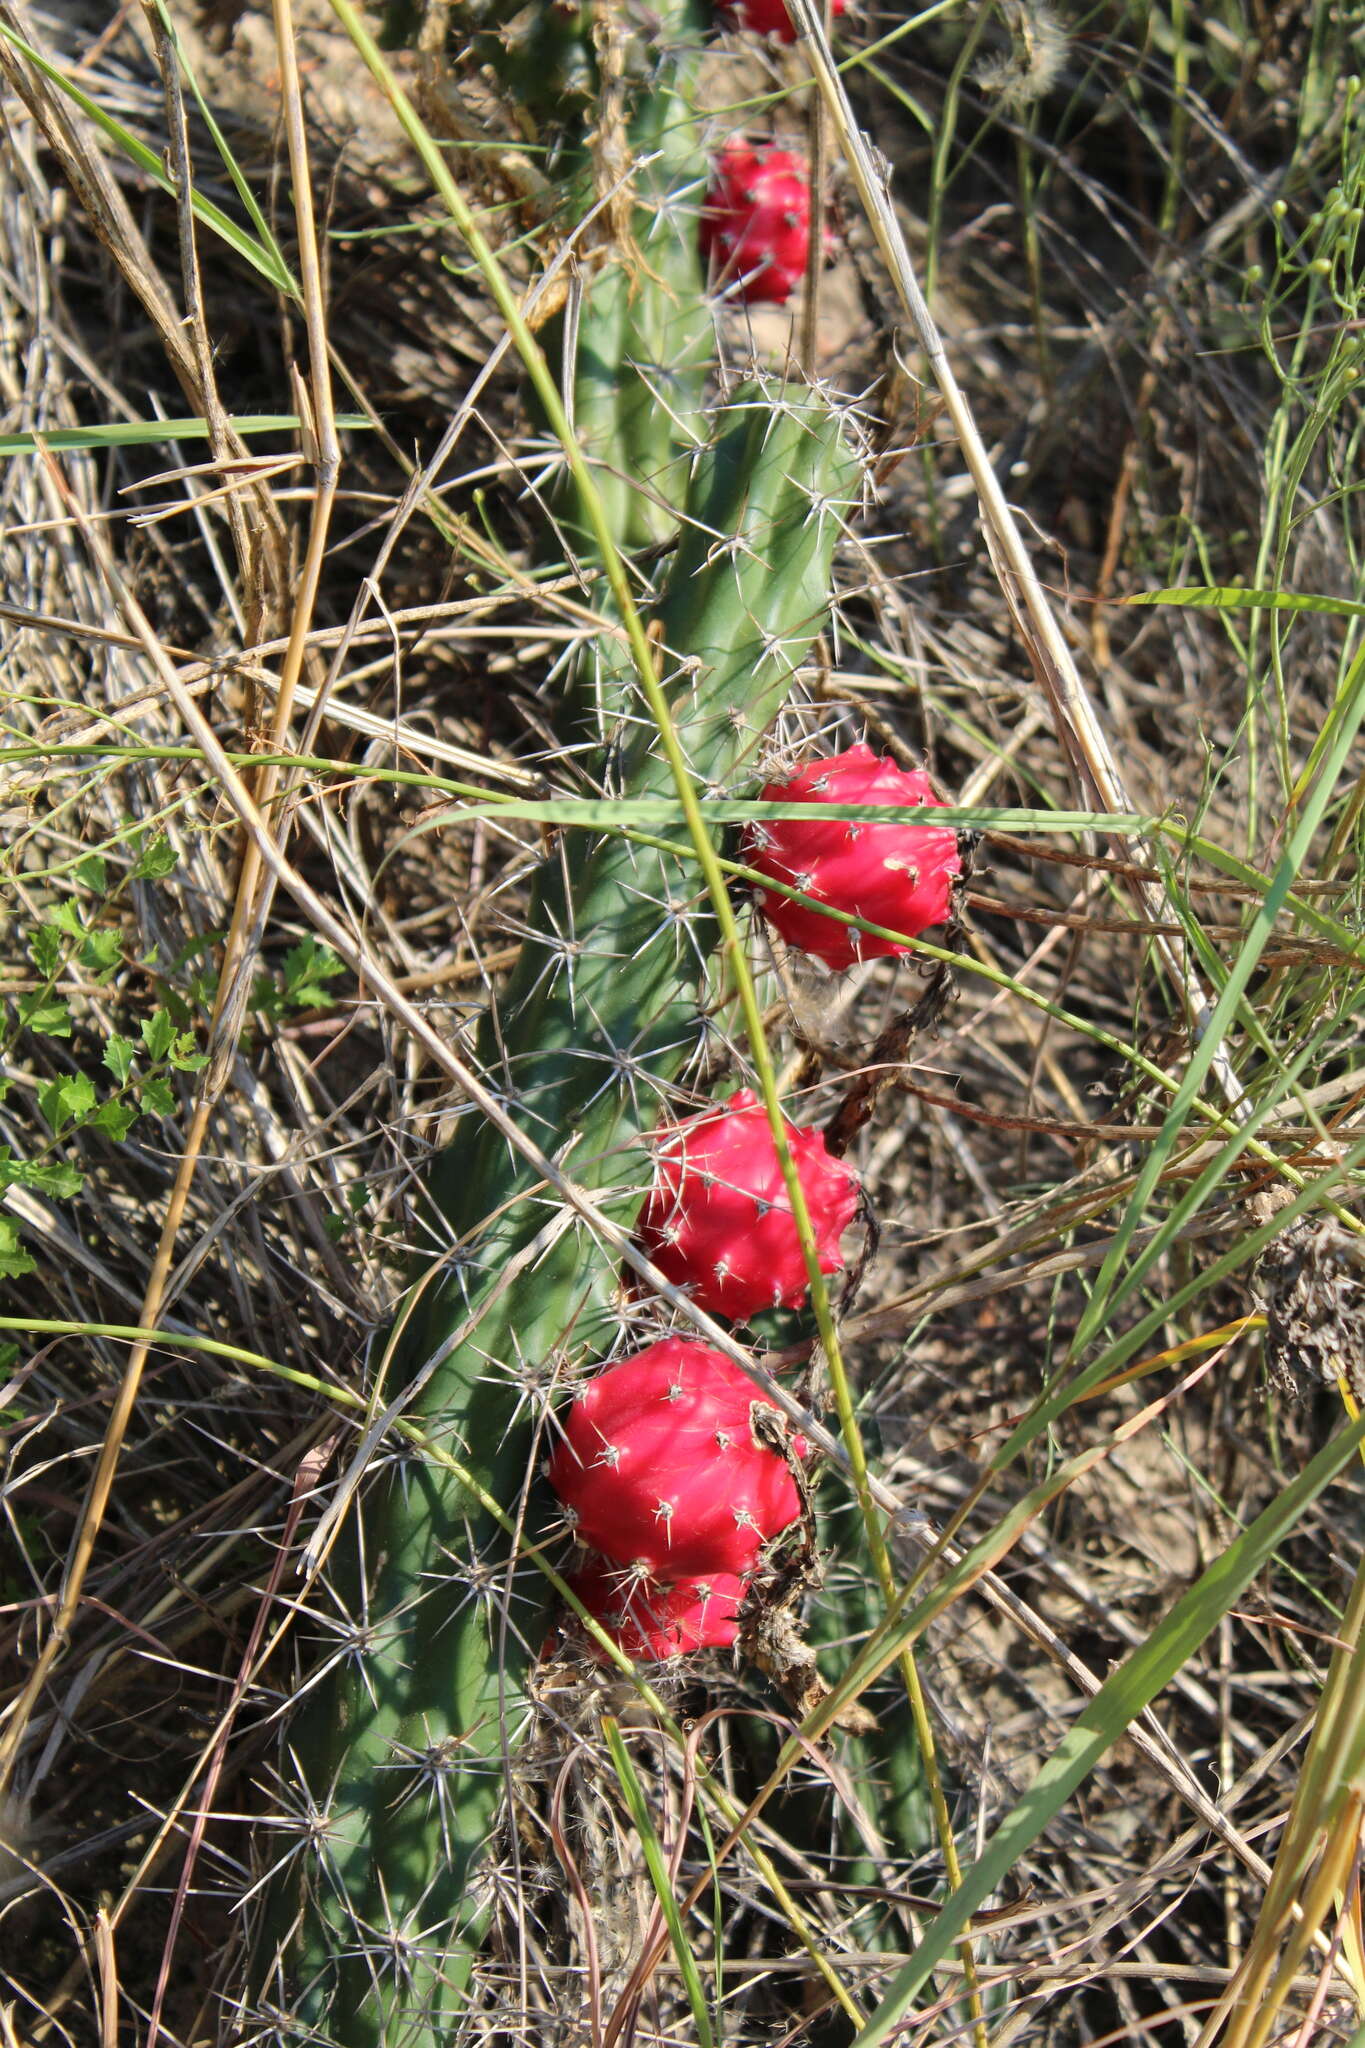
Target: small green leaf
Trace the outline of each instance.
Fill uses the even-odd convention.
[[[105,1100],[88,1120],[88,1127],[102,1132],[117,1143],[122,1141],[139,1114],[138,1107],[125,1101],[110,1098]]]
[[[98,978],[105,978],[119,962],[123,948],[123,935],[117,927],[105,927],[90,932],[86,937],[79,954],[82,965]]]
[[[66,900],[55,906],[52,911],[49,922],[63,932],[75,938],[85,937],[86,928],[77,905],[72,900]]]
[[[29,956],[40,974],[50,978],[58,971],[66,951],[61,933],[51,925],[45,924],[35,929],[28,946]]]
[[[20,1352],[17,1342],[7,1340],[0,1342],[0,1371],[7,1371],[19,1360]],[[17,1419],[19,1411],[7,1409],[6,1414]]]
[[[83,1122],[95,1107],[96,1095],[93,1083],[86,1074],[60,1076],[39,1089],[37,1098],[41,1112],[55,1135],[69,1124]]]
[[[132,880],[162,880],[171,874],[179,864],[179,854],[164,834],[156,834],[141,847],[131,871]]]
[[[36,1270],[36,1261],[21,1249],[18,1225],[7,1216],[0,1215],[0,1277],[9,1278],[21,1277]]]
[[[270,976],[264,973],[258,973],[253,980],[249,1006],[252,1012],[260,1013],[271,1023],[278,1023],[283,1015],[284,1005],[283,997]]]
[[[132,1040],[116,1032],[108,1039],[103,1056],[103,1064],[120,1085],[126,1084],[134,1062],[135,1050]]]
[[[170,976],[176,976],[191,962],[212,954],[224,941],[227,935],[226,928],[210,928],[186,943],[172,958],[166,971]],[[150,968],[156,964],[150,958],[145,964]]]
[[[154,1061],[165,1058],[174,1042],[176,1034],[174,1021],[167,1010],[158,1007],[150,1018],[144,1019],[141,1025],[141,1036],[148,1054]]]
[[[290,949],[283,962],[284,990],[288,1002],[296,1008],[319,1008],[328,1006],[332,1000],[326,984],[347,972],[345,963],[327,946],[308,936]]]
[[[169,1063],[175,1070],[183,1072],[197,1072],[208,1064],[208,1055],[199,1053],[196,1049],[196,1042],[192,1032],[184,1031],[177,1034],[169,1050]]]
[[[140,1102],[145,1111],[167,1117],[174,1115],[176,1104],[174,1093],[164,1076],[150,1075],[141,1081],[139,1089]]]
[[[349,1227],[349,1219],[337,1212],[330,1211],[322,1217],[324,1233],[333,1244],[338,1243],[345,1235]]]
[[[17,1006],[19,1021],[22,1027],[43,1035],[65,1038],[72,1036],[72,1019],[68,1005],[61,999],[47,994],[37,993],[20,998]]]
[[[0,1185],[23,1185],[59,1199],[68,1199],[81,1192],[85,1177],[77,1168],[64,1162],[38,1162],[18,1160],[3,1155],[0,1159]]]
[[[93,892],[103,895],[107,888],[107,870],[106,863],[102,856],[92,854],[85,857],[76,864],[75,874],[80,883]]]

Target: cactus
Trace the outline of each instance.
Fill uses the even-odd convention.
[[[755,1388],[742,1370],[704,1344],[668,1337],[592,1378],[569,1410],[549,1470],[550,1484],[568,1509],[579,1540],[621,1566],[643,1565],[662,1578],[686,1578],[717,1571],[741,1575],[753,1568],[763,1545],[799,1519],[801,1499],[785,1460],[754,1433]]]
[[[947,827],[922,824],[858,823],[819,819],[818,805],[835,802],[925,807],[940,804],[925,772],[903,770],[862,743],[839,754],[808,759],[791,776],[768,782],[761,792],[764,802],[811,803],[812,817],[748,825],[741,841],[744,860],[757,871],[829,903],[833,908],[913,937],[951,916],[953,882],[962,870],[956,835]],[[790,946],[821,959],[833,969],[846,969],[862,959],[905,953],[909,948],[838,922],[773,891],[759,891],[761,913]]]
[[[720,1572],[668,1582],[635,1568],[623,1569],[598,1559],[576,1574],[569,1583],[590,1614],[602,1623],[622,1651],[637,1661],[662,1662],[705,1648],[725,1648],[734,1644],[738,1631],[738,1615],[745,1591],[744,1581],[736,1574]]]
[[[758,150],[738,139],[727,144],[717,163],[702,214],[699,247],[717,289],[727,289],[745,303],[785,303],[805,275],[810,243],[811,197],[808,168],[792,152],[773,146]],[[826,227],[826,248],[832,247],[832,237]]]
[[[527,1713],[523,1682],[547,1632],[546,1581],[518,1552],[503,1503],[535,1534],[552,1519],[552,1503],[531,1485],[538,1392],[559,1366],[609,1354],[619,1330],[616,1262],[577,1218],[563,1215],[494,1129],[465,1123],[433,1165],[424,1190],[435,1261],[404,1302],[384,1361],[382,1391],[457,1462],[407,1451],[373,1473],[328,1565],[324,1666],[287,1733],[286,1797],[296,1833],[267,1884],[262,1922],[267,2006],[278,2032],[358,2048],[444,2048],[461,2020],[493,1893],[486,1857]],[[745,770],[826,617],[837,505],[853,494],[859,473],[828,404],[815,393],[743,388],[704,429],[699,408],[710,324],[701,294],[694,217],[704,168],[691,105],[696,0],[667,0],[629,17],[640,40],[616,70],[594,134],[566,142],[559,161],[575,208],[598,202],[611,180],[607,100],[622,156],[658,151],[599,217],[602,247],[584,249],[584,290],[570,381],[574,429],[603,495],[608,533],[627,551],[681,530],[661,588],[636,575],[675,729],[694,775],[727,790]],[[649,1143],[677,1074],[705,1041],[699,1006],[715,935],[692,873],[671,854],[610,835],[573,834],[545,860],[531,892],[522,958],[477,1033],[476,1058],[536,1138],[628,1230],[649,1180]],[[592,587],[605,623],[571,685],[558,725],[596,790],[624,798],[673,795],[675,783],[599,580]],[[573,11],[551,5],[528,12],[564,65],[606,62]],[[721,1625],[696,1588],[650,1608],[658,1641]],[[586,544],[592,526],[574,488],[553,490],[550,501],[587,574],[600,566]]]
[[[655,1185],[638,1221],[639,1238],[659,1269],[710,1313],[743,1320],[765,1309],[800,1305],[810,1282],[766,1111],[751,1090],[739,1090],[722,1107],[686,1121],[660,1145]],[[822,1134],[785,1124],[785,1133],[802,1182],[823,1272],[834,1273],[843,1265],[839,1244],[859,1205],[859,1182],[852,1169],[830,1156]]]
[[[504,1756],[520,1728],[523,1677],[543,1635],[545,1606],[534,1571],[516,1576],[504,1625],[510,1539],[447,1467],[408,1456],[382,1474],[368,1495],[351,1559],[336,1566],[337,1603],[347,1617],[329,1669],[289,1737],[303,1782],[293,1793],[304,1853],[289,1858],[274,1883],[266,1938],[280,1955],[269,1997],[290,2028],[315,2029],[345,2048],[434,2048],[457,2022],[489,1902],[474,1880],[504,1794]],[[568,1148],[573,1173],[628,1228],[649,1172],[646,1144],[668,1084],[701,1039],[696,1003],[712,938],[708,918],[688,908],[693,881],[669,856],[612,837],[573,840],[542,869],[525,922],[537,934],[480,1035],[478,1053],[552,1151]],[[779,708],[825,614],[836,523],[829,506],[849,496],[858,470],[823,399],[747,388],[719,413],[714,438],[694,467],[682,537],[655,611],[677,730],[697,776],[730,785]],[[433,1168],[427,1188],[443,1242],[459,1251],[408,1299],[387,1386],[421,1385],[411,1409],[497,1501],[516,1502],[524,1485],[533,1432],[524,1391],[527,1364],[608,1351],[617,1330],[614,1264],[577,1223],[558,1229],[530,1175],[493,1130],[467,1128]],[[669,794],[673,785],[627,673],[607,659],[599,677],[603,781],[618,795]]]

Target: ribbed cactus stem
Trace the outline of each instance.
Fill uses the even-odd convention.
[[[572,179],[573,211],[581,214],[599,202],[598,233],[611,223],[625,224],[609,247],[588,237],[581,261],[585,284],[577,326],[563,320],[546,342],[551,355],[571,344],[575,434],[588,457],[617,547],[629,553],[666,539],[675,531],[692,455],[707,437],[701,399],[714,348],[712,317],[705,299],[698,230],[705,171],[702,128],[693,108],[699,50],[687,37],[694,9],[676,5],[660,9],[660,31],[651,44],[652,89],[623,124],[623,140],[636,167],[624,189],[612,190],[612,153],[584,146]],[[589,542],[590,526],[570,489],[562,518],[571,539]]]
[[[523,1676],[541,1644],[544,1608],[538,1574],[512,1571],[507,1538],[445,1469],[409,1457],[383,1475],[363,1502],[363,1538],[337,1575],[351,1636],[291,1735],[304,1783],[297,1803],[316,1815],[320,1869],[297,1857],[276,1890],[274,1938],[293,1954],[283,1982],[294,2018],[347,2048],[436,2048],[457,2024],[489,1899],[476,1874],[505,1792],[505,1759],[520,1734]],[[698,996],[714,934],[694,901],[696,877],[664,852],[577,834],[542,867],[525,922],[537,934],[479,1034],[479,1058],[541,1140],[628,1227],[650,1179],[649,1146],[668,1084],[699,1044]],[[672,717],[699,782],[729,788],[744,774],[826,617],[837,505],[853,492],[857,467],[821,398],[749,387],[724,408],[692,475],[682,536],[655,612]],[[562,1223],[495,1130],[463,1126],[428,1180],[437,1231],[457,1253],[408,1300],[385,1392],[425,1379],[411,1408],[501,1502],[520,1500],[531,1460],[533,1423],[524,1390],[527,1363],[602,1354],[617,1335],[615,1262],[574,1222]],[[668,794],[673,781],[622,664],[606,662],[603,781],[622,797]]]
[[[536,116],[579,119],[552,166],[568,191],[566,226],[599,210],[578,242],[581,303],[548,343],[605,518],[571,482],[550,493],[557,530],[587,574],[604,622],[558,722],[595,788],[626,799],[674,793],[674,779],[599,575],[598,531],[628,554],[680,534],[661,589],[650,592],[646,562],[635,565],[641,613],[651,619],[662,685],[685,759],[701,785],[733,790],[825,621],[838,508],[858,475],[832,412],[816,394],[745,389],[705,428],[700,410],[711,336],[697,253],[697,216],[705,170],[692,93],[705,13],[698,0],[595,10],[474,0],[482,50]],[[348,2048],[447,2048],[460,2025],[496,1875],[488,1853],[527,1716],[524,1679],[543,1642],[548,1605],[539,1573],[516,1562],[514,1541],[447,1466],[407,1453],[372,1474],[331,1563],[319,1660],[331,1660],[287,1734],[288,1780],[300,1836],[268,1888],[266,1998],[282,2031]],[[618,835],[571,831],[543,865],[531,893],[522,958],[477,1032],[478,1065],[538,1142],[628,1230],[650,1182],[650,1144],[671,1084],[700,1044],[699,1002],[715,937],[694,867]],[[538,1535],[556,1510],[533,1485],[537,1390],[549,1365],[604,1356],[618,1336],[616,1259],[553,1201],[495,1129],[467,1120],[432,1168],[425,1191],[434,1262],[404,1302],[382,1376],[382,1401],[398,1399],[494,1498]]]

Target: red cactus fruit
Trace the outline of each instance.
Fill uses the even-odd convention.
[[[796,31],[784,0],[734,0],[734,4],[727,11],[732,14],[738,27],[756,34],[775,37],[783,43],[790,44],[796,40]],[[836,19],[845,13],[845,0],[833,0],[831,14]]]
[[[731,1646],[737,1638],[739,1609],[744,1596],[744,1582],[734,1573],[719,1572],[667,1582],[631,1568],[624,1569],[594,1559],[569,1582],[591,1615],[603,1624],[620,1649],[637,1661],[664,1661],[703,1648]]]
[[[785,303],[805,273],[809,246],[811,206],[809,176],[805,164],[789,151],[773,146],[758,151],[739,139],[727,143],[716,166],[701,217],[700,249],[703,260],[710,264],[718,287],[730,287],[744,303]],[[826,246],[833,241],[826,227]]]
[[[796,1486],[782,1457],[754,1437],[751,1415],[762,1400],[747,1376],[720,1354],[696,1342],[667,1338],[619,1362],[589,1381],[565,1417],[563,1435],[549,1463],[550,1483],[573,1517],[580,1541],[622,1566],[641,1565],[673,1582],[751,1570],[762,1545],[796,1520],[801,1508]]]
[[[859,823],[820,819],[817,807],[839,801],[886,805],[926,806],[940,804],[924,772],[903,770],[862,743],[838,754],[810,759],[785,780],[769,782],[761,791],[762,801],[811,804],[812,817],[751,824],[741,837],[742,858],[760,873],[792,885],[842,911],[914,937],[949,917],[953,880],[962,872],[956,836],[950,828],[923,824]],[[834,969],[845,969],[859,960],[904,953],[911,949],[847,926],[772,891],[759,891],[758,902],[764,916],[792,947],[820,958]]]
[[[809,1279],[766,1111],[751,1090],[739,1090],[723,1106],[686,1121],[660,1144],[656,1181],[637,1225],[641,1241],[662,1272],[710,1313],[741,1320],[768,1308],[799,1305],[808,1289]],[[823,1273],[841,1268],[840,1241],[856,1210],[860,1184],[852,1169],[829,1154],[822,1133],[783,1124],[805,1197]]]

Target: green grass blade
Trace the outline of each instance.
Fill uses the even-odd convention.
[[[1132,1238],[1167,1167],[1174,1148],[1225,1035],[1230,1028],[1279,915],[1305,863],[1365,715],[1365,654],[1363,650],[1353,663],[1340,693],[1332,744],[1324,756],[1322,772],[1303,805],[1288,844],[1212,1012],[1167,1113],[1161,1133],[1145,1161],[1072,1342],[1073,1354],[1079,1355],[1103,1327],[1115,1283]]]
[[[158,155],[14,30],[0,21],[0,37],[72,101],[101,132],[130,161],[165,193],[173,198],[177,188]],[[295,300],[299,297],[299,285],[273,246],[265,247],[198,191],[190,194],[194,216],[279,290]]]
[[[187,418],[121,422],[105,425],[0,434],[0,457],[40,453],[45,449],[56,451],[78,451],[207,440],[208,424],[203,418]],[[298,431],[302,422],[297,414],[230,416],[227,423],[240,437]],[[371,423],[362,415],[338,415],[338,430],[367,431]]]
[[[165,0],[155,0],[156,10],[179,65],[217,152],[255,229],[261,248],[277,263],[281,277],[289,277],[288,266],[247,178],[238,163],[190,64]]]
[[[1191,608],[1226,610],[1244,609],[1323,614],[1352,618],[1365,617],[1365,603],[1313,593],[1294,593],[1271,589],[1199,585],[1171,587],[1129,595],[1116,601],[1127,606],[1154,606],[1163,604]]]
[[[714,2048],[714,2034],[704,1988],[687,1938],[662,1849],[642,1789],[616,1720],[610,1716],[603,1716],[602,1729],[639,1842],[659,1905],[665,1920],[693,2018],[699,2048]]]
[[[1182,1194],[1163,1221],[1114,1286],[1109,1302],[1110,1317],[1144,1280],[1208,1200],[1227,1183],[1231,1168],[1262,1128],[1279,1111],[1285,1095],[1305,1069],[1311,1069],[1351,1013],[1365,998],[1365,987],[1347,1011],[1327,1017],[1286,1068],[1278,1086],[1268,1090],[1251,1115]]]
[[[966,1924],[1001,1884],[1086,1777],[1207,1638],[1292,1531],[1309,1505],[1347,1466],[1365,1442],[1364,1417],[1334,1438],[1202,1575],[1141,1646],[1114,1671],[1081,1714],[939,1914],[854,2043],[854,2048],[879,2048],[910,2016],[913,1999],[957,1943]]]
[[[1321,1176],[1302,1187],[1292,1200],[1190,1281],[1159,1304],[1111,1344],[1068,1383],[1043,1399],[991,1460],[992,1470],[1001,1470],[1038,1435],[1090,1389],[1121,1368],[1127,1360],[1153,1340],[1157,1331],[1220,1281],[1249,1266],[1268,1243],[1309,1210],[1321,1204],[1328,1187],[1346,1178],[1365,1162],[1365,1143],[1362,1139]]]

